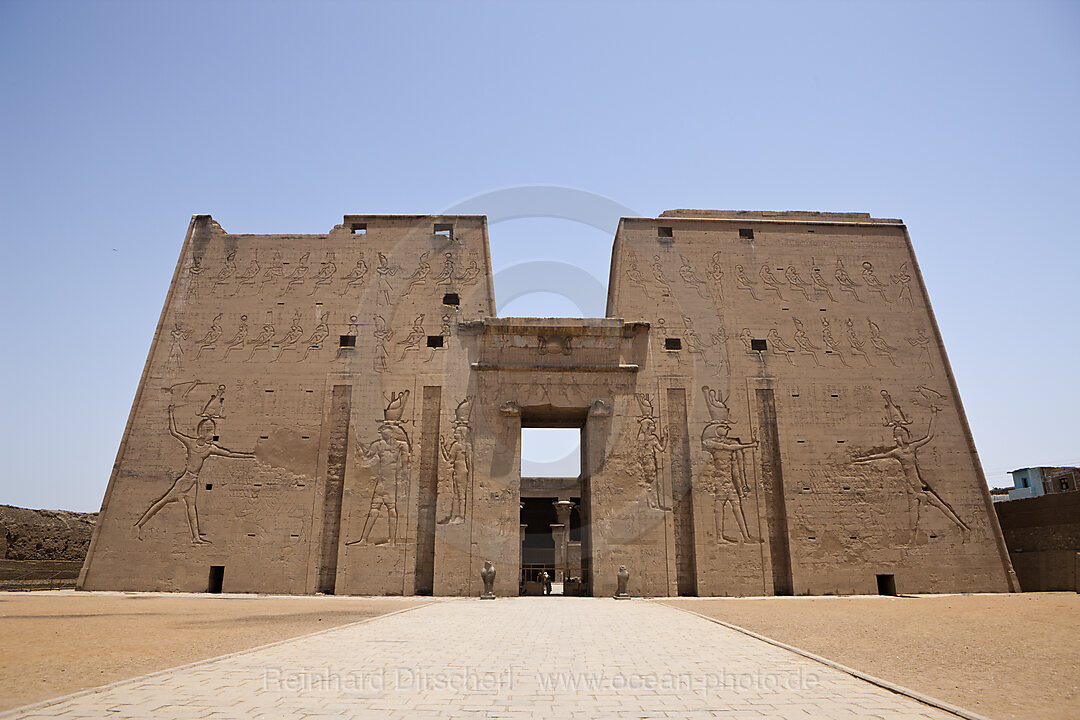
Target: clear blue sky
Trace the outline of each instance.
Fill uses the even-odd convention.
[[[188,221],[193,213],[211,213],[231,233],[324,233],[348,212],[437,212],[484,192],[522,185],[557,185],[595,192],[649,216],[676,207],[858,211],[904,219],[909,226],[990,484],[1007,484],[1006,470],[1031,464],[1078,463],[1078,371],[1080,127],[1080,2],[509,3],[31,2],[0,1],[0,206],[3,222],[3,396],[0,504],[90,510],[99,506]],[[528,259],[572,260],[606,284],[611,235],[569,220],[506,221],[491,226],[495,269]],[[534,295],[500,310],[517,315],[571,312]]]

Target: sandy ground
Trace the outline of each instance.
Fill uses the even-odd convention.
[[[1078,718],[1080,710],[1080,595],[1072,593],[1031,593],[1025,594],[831,598],[674,599],[661,601],[732,623],[992,718]],[[60,592],[0,593],[0,711],[49,698],[399,610],[431,601],[423,598],[289,597],[277,596],[92,593]]]
[[[1043,720],[1080,718],[1080,593],[1026,593],[1022,594],[926,596],[893,598],[861,597],[677,599],[663,602],[728,622],[996,720],[1036,718]]]
[[[291,597],[278,596],[87,593],[62,591],[0,593],[0,711],[112,682],[301,635],[430,602],[424,598]]]

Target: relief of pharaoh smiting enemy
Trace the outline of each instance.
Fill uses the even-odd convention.
[[[758,445],[753,437],[748,444],[730,435],[732,421],[726,400],[720,392],[704,385],[702,389],[711,421],[704,426],[701,438],[702,449],[709,454],[710,458],[702,476],[702,487],[706,494],[714,498],[714,515],[718,542],[722,544],[749,542],[760,543],[761,539],[752,534],[747,523],[743,502],[750,494],[745,451]],[[738,538],[729,537],[725,530],[726,518],[729,509],[734,517],[740,534]]]
[[[883,426],[892,427],[895,447],[890,449],[857,457],[851,461],[857,465],[885,460],[893,460],[899,463],[903,475],[908,502],[908,513],[912,521],[911,543],[916,542],[923,504],[935,507],[960,530],[962,540],[966,541],[971,529],[957,514],[953,508],[926,480],[917,456],[918,449],[929,444],[934,439],[934,425],[939,409],[933,402],[929,403],[930,418],[925,436],[914,441],[908,428],[912,423],[902,409],[894,403],[888,391],[882,390],[881,395],[885,403],[885,415]],[[931,397],[924,393],[922,397]]]
[[[199,483],[199,475],[207,459],[212,456],[239,459],[250,459],[255,457],[254,452],[232,451],[216,443],[217,426],[216,420],[224,417],[223,411],[225,386],[220,384],[197,416],[201,418],[197,424],[195,436],[186,435],[178,429],[175,417],[175,405],[170,404],[168,408],[169,433],[184,446],[186,454],[184,472],[175,479],[171,487],[157,500],[151,504],[135,524],[136,531],[141,540],[142,527],[166,506],[176,501],[184,504],[192,544],[206,544],[210,542],[201,536],[196,502]],[[200,384],[197,380],[190,383],[183,383],[172,388],[174,393],[184,386],[183,398]]]
[[[409,478],[409,460],[412,450],[411,441],[403,425],[402,420],[410,392],[404,390],[396,393],[392,392],[384,409],[384,421],[377,426],[378,437],[374,441],[363,442],[358,439],[355,446],[361,460],[373,470],[373,484],[370,505],[360,538],[346,543],[345,545],[368,544],[373,528],[384,510],[387,516],[387,538],[385,542],[375,544],[396,544],[398,540],[398,506],[406,507]]]

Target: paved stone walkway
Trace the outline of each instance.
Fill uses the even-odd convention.
[[[728,718],[919,719],[956,717],[777,647],[661,604],[642,600],[525,597],[484,601],[469,599],[444,601],[374,620],[140,679],[14,715],[27,718],[201,718],[249,720],[255,718],[442,718],[466,715],[499,718],[588,718],[721,717]]]

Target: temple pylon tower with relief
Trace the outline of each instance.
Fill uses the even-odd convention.
[[[904,223],[845,213],[674,210],[653,218],[622,218],[614,242],[605,318],[510,318],[497,315],[485,216],[351,215],[324,235],[231,235],[206,214],[192,218],[127,424],[80,581],[81,589],[477,596],[485,560],[496,567],[495,595],[534,591],[537,571],[548,569],[570,594],[612,596],[620,566],[629,568],[631,593],[645,596],[916,593],[1018,590],[949,363]],[[527,427],[573,427],[581,432],[581,472],[577,478],[521,477],[521,434]]]

